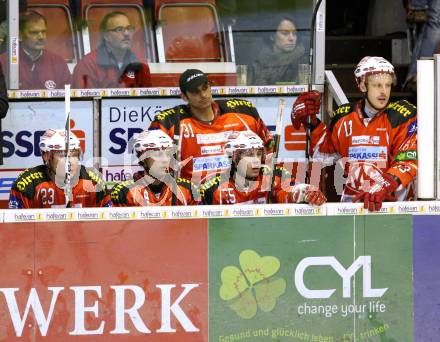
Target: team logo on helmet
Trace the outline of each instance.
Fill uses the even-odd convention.
[[[225,154],[232,155],[234,151],[238,150],[255,149],[264,149],[264,144],[260,137],[251,131],[241,131],[237,132],[233,132],[229,135],[228,140],[224,147]]]
[[[170,148],[174,146],[174,142],[166,133],[161,130],[145,130],[139,134],[135,140],[134,145],[134,149],[138,152],[142,153],[146,150],[151,149]]]
[[[41,152],[56,151],[62,151],[66,150],[66,133],[64,129],[48,129],[43,135],[40,140],[39,145]],[[80,141],[73,132],[71,132],[69,142],[69,149],[74,150],[76,149],[80,150]]]
[[[359,85],[361,81],[365,80],[365,76],[366,77],[372,74],[386,73],[392,75],[395,79],[395,73],[393,65],[388,61],[382,57],[372,56],[366,56],[359,62],[356,68],[354,73],[357,84]]]

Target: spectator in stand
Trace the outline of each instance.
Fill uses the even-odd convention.
[[[102,20],[100,24],[100,31],[101,37],[97,49],[84,56],[75,68],[73,75],[73,85],[77,88],[107,88],[130,87],[151,87],[150,73],[148,65],[140,60],[131,49],[132,45],[133,35],[135,29],[131,24],[128,16],[122,12],[116,11],[107,14]]]
[[[268,37],[268,43],[262,47],[252,66],[252,71],[251,84],[262,85],[275,84],[279,82],[292,82],[298,80],[298,65],[305,53],[305,48],[298,40],[296,29],[293,19],[287,16],[280,16],[276,18],[275,25],[276,31]]]
[[[27,11],[20,15],[19,25],[20,33],[19,74],[20,89],[63,89],[65,84],[70,84],[71,80],[71,76],[67,65],[62,57],[46,49],[45,50],[46,40],[47,19],[36,11]],[[7,70],[7,58],[6,53],[0,56],[0,59],[4,69]]]
[[[440,0],[410,0],[408,4],[408,11],[407,18],[408,24],[424,23],[420,32],[418,35],[413,49],[411,61],[404,86],[408,89],[416,91],[417,71],[417,60],[423,57],[432,57],[440,42]]]

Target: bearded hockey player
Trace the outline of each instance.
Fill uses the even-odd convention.
[[[201,200],[205,204],[241,204],[268,203],[272,179],[272,176],[269,169],[262,164],[264,157],[264,146],[263,142],[255,133],[248,131],[241,132],[233,132],[229,137],[224,147],[225,154],[231,159],[230,178],[228,173],[223,173],[211,179],[200,187]],[[303,184],[291,185],[293,181],[290,174],[286,170],[281,167],[276,167],[274,181],[272,185],[272,195],[271,202],[276,203],[308,203],[314,205],[320,205],[324,203],[326,199],[319,189],[311,185]]]
[[[170,206],[172,202],[173,190],[177,199],[176,205],[190,205],[195,204],[195,197],[197,197],[197,190],[190,181],[182,178],[178,178],[176,183],[170,171],[170,166],[174,151],[174,144],[171,138],[167,134],[160,130],[154,130],[152,131],[144,131],[139,134],[134,143],[134,148],[138,158],[139,164],[145,170],[135,173],[133,179],[115,185],[111,193],[111,198],[114,206],[147,206],[151,205],[160,206]]]
[[[66,175],[65,167],[66,159],[66,141],[64,129],[48,129],[40,139],[39,146],[44,164],[23,171],[17,178],[12,187],[9,200],[9,209],[42,208],[47,208],[66,207],[66,186],[70,186],[71,190],[71,199],[68,206],[73,207],[99,207],[110,206],[111,202],[104,181],[94,172],[85,168],[81,163],[82,152],[80,146],[80,142],[74,134],[70,132],[69,151],[69,159],[71,166],[70,185],[65,183]]]
[[[360,61],[354,73],[358,87],[364,95],[363,99],[356,103],[343,105],[334,111],[329,128],[316,118],[320,105],[320,94],[314,91],[301,94],[295,102],[292,111],[292,123],[297,129],[301,125],[307,125],[307,117],[311,117],[311,149],[310,153],[315,160],[334,159],[343,164],[346,180],[340,201],[347,202],[363,201],[365,208],[371,211],[380,210],[383,201],[412,200],[414,196],[413,182],[417,172],[417,115],[415,106],[405,100],[389,103],[392,86],[395,80],[394,66],[383,58],[366,56]]]

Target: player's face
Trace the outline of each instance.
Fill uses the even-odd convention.
[[[134,31],[134,29],[129,20],[126,16],[122,15],[117,15],[109,20],[107,23],[107,32],[103,35],[104,39],[109,46],[114,49],[119,50],[127,50],[131,48]]]
[[[205,110],[211,107],[212,99],[212,93],[210,84],[208,82],[201,85],[194,91],[187,91],[186,94],[182,94],[183,99],[190,105],[190,107],[194,108],[198,110]]]
[[[59,188],[63,188],[65,180],[66,161],[65,152],[63,151],[52,151],[43,153],[43,159],[45,160],[51,171],[51,176],[56,184]],[[74,186],[78,182],[81,164],[80,159],[80,150],[71,150],[69,156],[70,167],[71,175],[71,185]]]
[[[389,101],[392,86],[393,82],[393,77],[389,74],[383,73],[381,74],[375,74],[368,76],[368,80],[365,86],[367,92],[367,96],[366,100],[371,107],[377,110],[383,110],[387,105]]]
[[[172,154],[172,149],[168,148],[166,149],[149,150],[145,154],[145,163],[146,168],[151,176],[161,181],[169,171]]]
[[[241,175],[248,179],[254,179],[259,176],[262,164],[263,150],[261,149],[250,149],[243,151],[238,151],[235,157],[237,164],[237,172]]]
[[[297,39],[296,28],[292,22],[288,20],[282,20],[278,27],[273,39],[274,39],[274,50],[279,52],[285,51],[285,52],[294,50],[296,46]]]
[[[41,19],[36,21],[31,21],[25,24],[25,27],[22,29],[20,34],[21,40],[25,48],[33,50],[41,50],[45,47],[46,43],[46,34],[47,28],[44,20]]]

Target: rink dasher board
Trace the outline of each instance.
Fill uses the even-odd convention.
[[[137,207],[89,208],[64,208],[42,209],[0,210],[0,221],[9,223],[30,222],[85,221],[118,220],[142,220],[216,218],[234,218],[283,217],[362,215],[385,215],[400,214],[423,215],[440,215],[440,201],[433,201],[425,202],[419,201],[417,202],[404,202],[384,203],[382,209],[378,212],[370,213],[364,209],[362,203],[328,203],[318,207],[305,204],[276,204],[254,205],[224,205],[204,206],[148,207]]]

